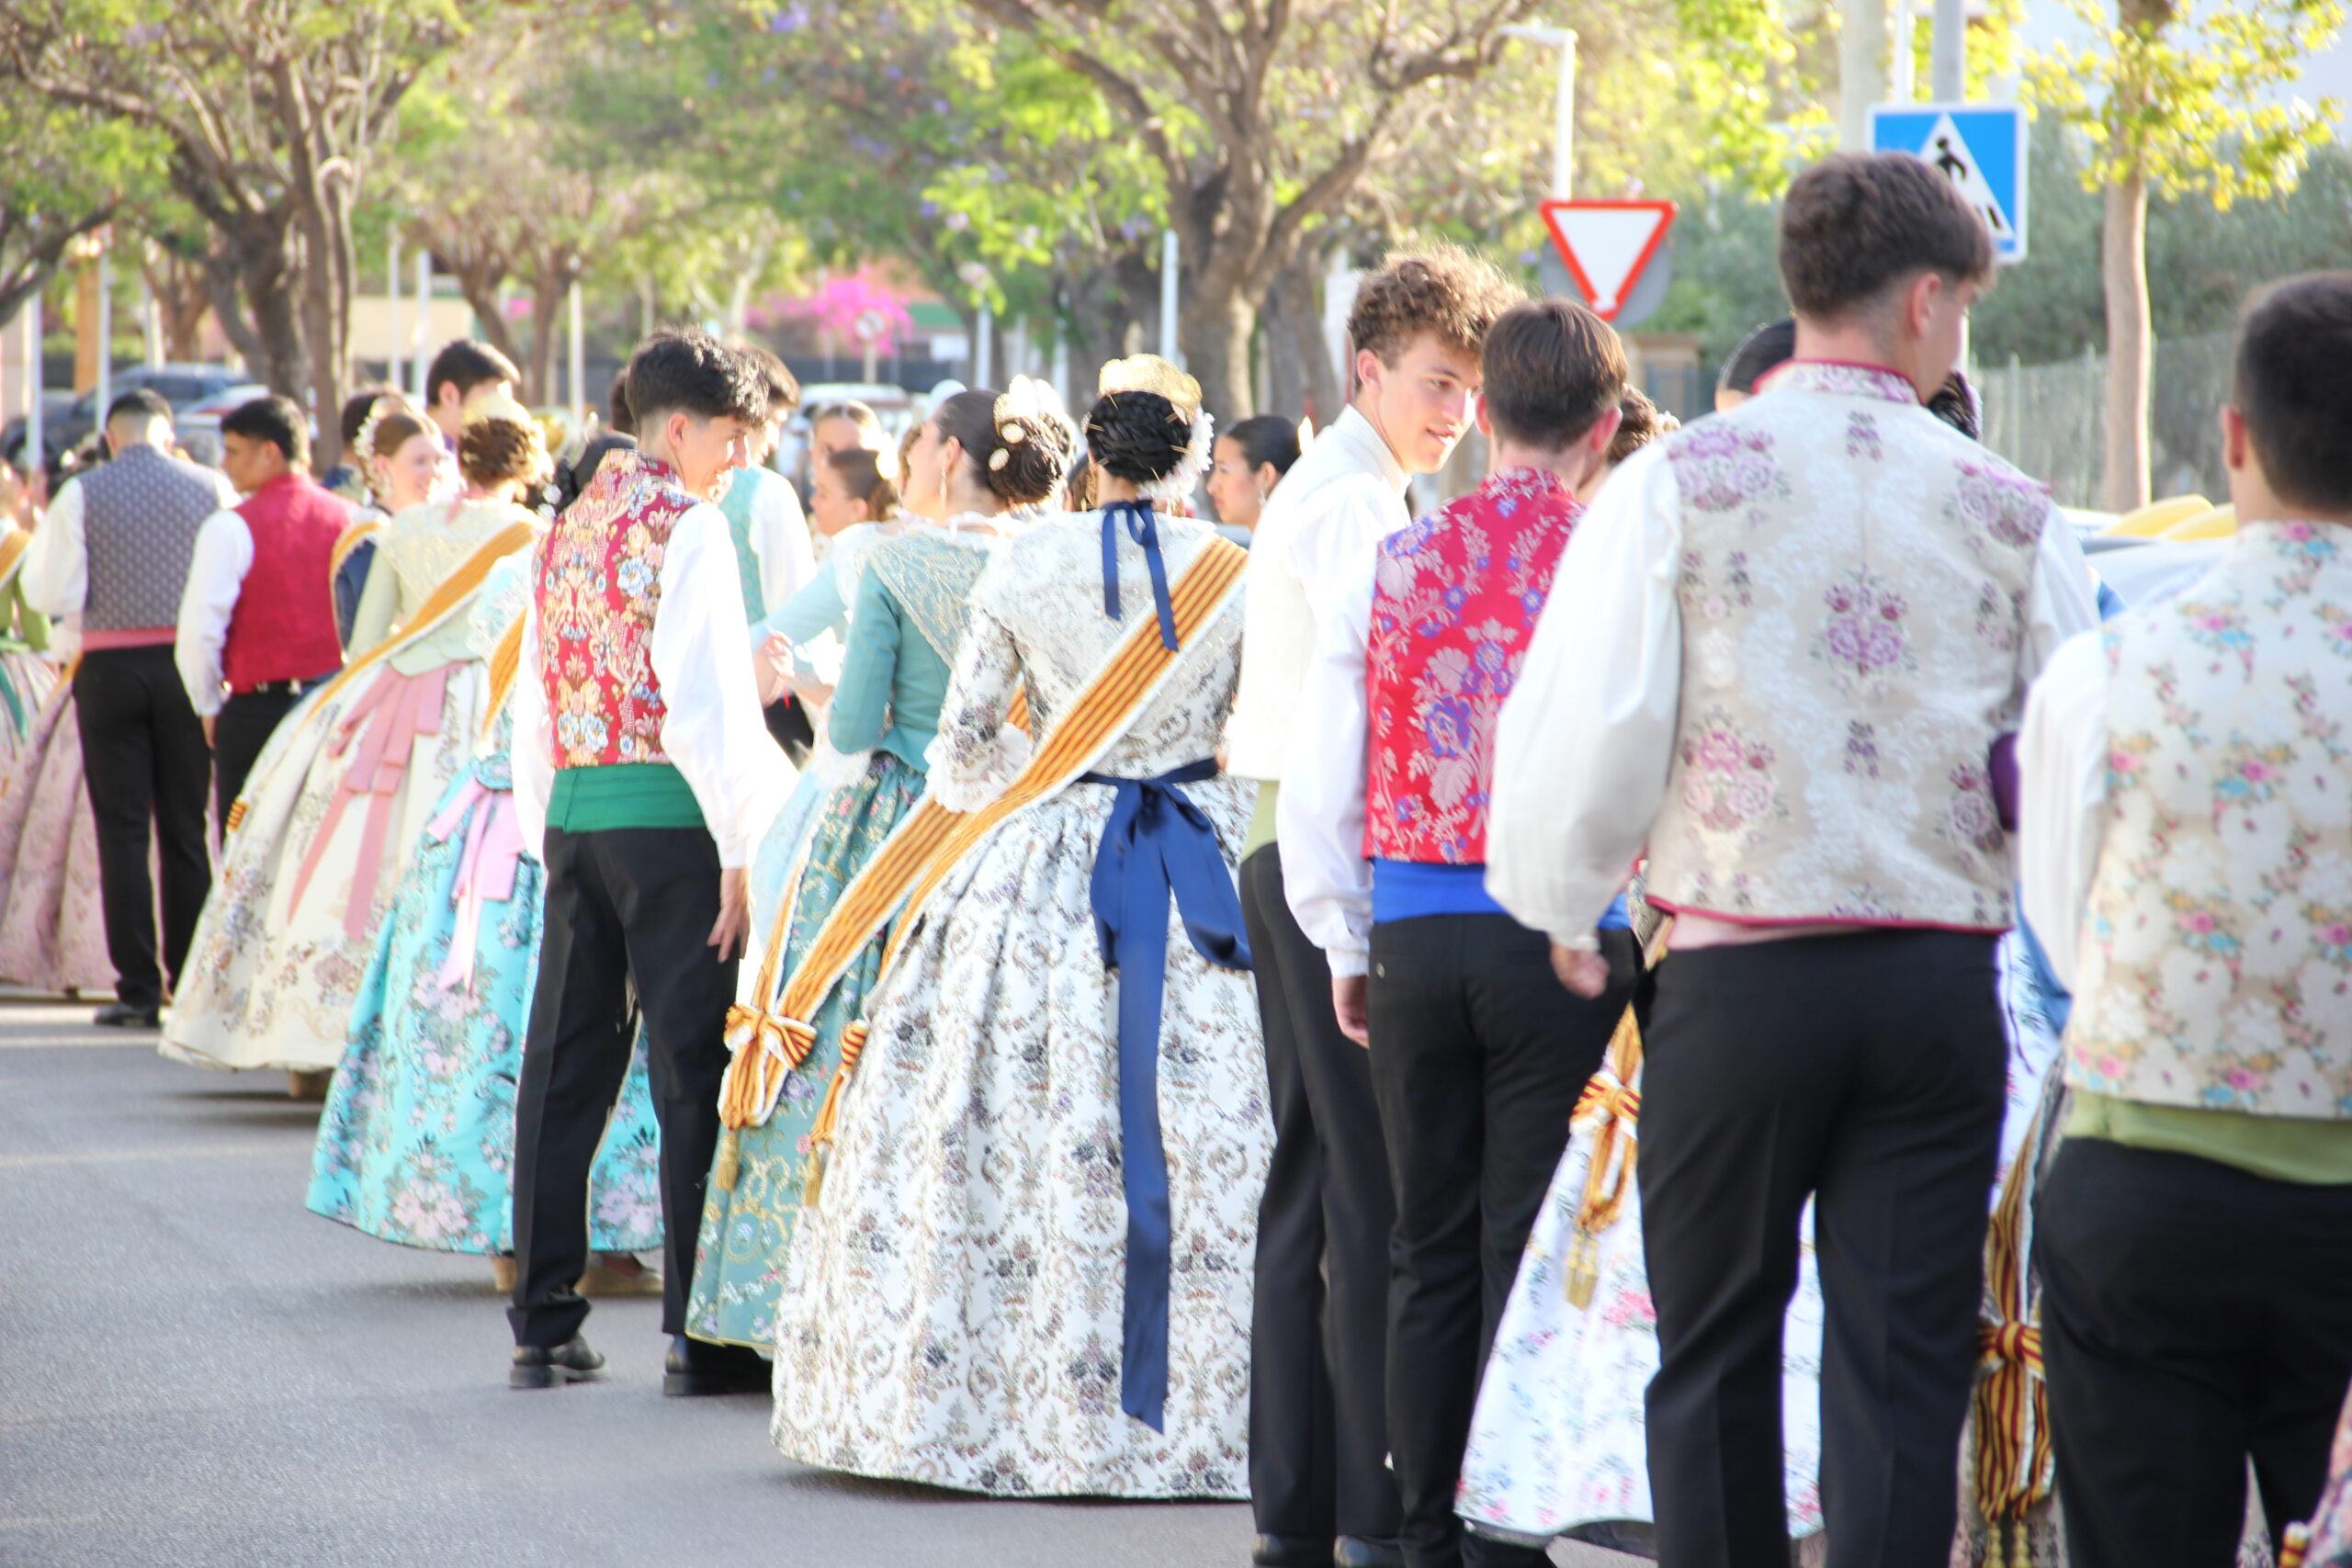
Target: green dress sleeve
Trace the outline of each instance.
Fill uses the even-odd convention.
[[[755,650],[773,634],[779,634],[795,646],[805,644],[829,629],[838,634],[845,633],[849,623],[847,608],[840,592],[837,572],[838,555],[829,555],[811,581],[750,630]]]
[[[888,728],[891,692],[904,637],[899,608],[877,574],[868,570],[861,580],[842,671],[831,703],[829,738],[834,749],[844,753],[869,749],[881,744]]]

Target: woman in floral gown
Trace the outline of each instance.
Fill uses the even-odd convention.
[[[94,821],[84,785],[81,746],[70,681],[61,680],[50,660],[51,627],[24,603],[17,581],[27,535],[0,524],[0,980],[58,992],[106,991],[116,982],[105,939]]]
[[[977,389],[946,399],[926,423],[910,454],[909,502],[922,523],[871,549],[855,581],[846,654],[829,704],[827,728],[835,783],[818,811],[812,840],[797,864],[789,915],[768,927],[762,953],[743,966],[753,1008],[772,1009],[781,979],[794,972],[843,890],[924,793],[928,749],[966,622],[966,601],[993,550],[1008,535],[1003,513],[1047,496],[1069,456],[1070,432],[1053,421],[1003,405],[995,391]],[[782,1271],[802,1207],[810,1128],[839,1059],[842,1029],[859,1017],[883,953],[878,932],[814,1011],[815,1042],[803,1060],[782,1074],[762,1120],[723,1134],[704,1211],[686,1327],[696,1338],[772,1349]],[[770,835],[797,836],[787,816]]]
[[[469,764],[440,798],[391,905],[353,1010],[346,1043],[319,1125],[307,1206],[386,1241],[433,1250],[511,1255],[514,1096],[542,926],[542,870],[522,848],[511,801],[510,716],[503,693],[493,692],[496,709]],[[643,1054],[632,1066],[592,1175],[591,1246],[601,1253],[627,1253],[661,1246],[657,1138]],[[469,615],[469,651],[485,663],[526,602],[527,576],[520,558],[496,567]]]
[[[283,720],[255,764],[227,833],[220,872],[200,919],[162,1043],[164,1055],[205,1066],[324,1071],[340,1060],[356,993],[405,862],[452,781],[469,768],[483,716],[486,666],[467,648],[467,607],[480,582],[458,578],[494,541],[509,554],[528,545],[537,520],[517,502],[549,467],[537,425],[518,405],[483,404],[469,412],[458,446],[465,492],[458,501],[410,508],[385,524],[354,624],[353,647],[375,656],[321,689]]]
[[[773,1438],[787,1457],[829,1468],[1001,1495],[1232,1497],[1247,1495],[1246,1416],[1256,1212],[1272,1148],[1262,1043],[1239,922],[1233,876],[1254,793],[1214,762],[1238,678],[1242,607],[1234,592],[1135,703],[1080,778],[1003,820],[952,864],[868,1006],[869,1039],[845,1093],[820,1203],[804,1213],[780,1302]],[[1207,551],[1234,551],[1204,524],[1155,515],[1138,496],[1187,491],[1206,461],[1206,423],[1164,365],[1171,392],[1113,392],[1091,412],[1086,432],[1115,511],[1046,518],[1002,549],[981,575],[931,757],[931,789],[950,810],[975,810],[1001,795],[1030,753],[1030,738],[1006,722],[1020,685],[1043,741],[1127,635],[1158,614],[1154,581],[1173,583]],[[1114,979],[1097,932],[1093,885],[1107,826],[1137,822],[1145,797],[1201,874],[1179,909],[1157,895],[1165,960]],[[1126,1174],[1165,1166],[1159,1202],[1130,1211]],[[1119,998],[1150,998],[1125,1043],[1134,1069],[1123,1076]],[[1141,1355],[1129,1358],[1125,1302],[1138,1300]],[[1130,1220],[1159,1229],[1131,1259]],[[1106,862],[1134,869],[1142,849]]]

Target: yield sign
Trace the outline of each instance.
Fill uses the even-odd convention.
[[[1659,200],[1597,201],[1547,201],[1540,208],[1556,248],[1590,308],[1605,321],[1613,321],[1628,301],[1636,284],[1657,254],[1678,210],[1674,202]]]

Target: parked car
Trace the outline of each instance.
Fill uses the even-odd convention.
[[[171,364],[156,368],[135,367],[116,369],[111,379],[111,394],[118,396],[135,388],[151,387],[178,412],[244,383],[240,376],[220,366],[205,364]],[[62,410],[52,412],[45,398],[43,425],[44,462],[51,462],[83,441],[97,428],[102,416],[95,389],[72,398]],[[24,421],[19,418],[0,428],[0,454],[17,463],[24,443]]]

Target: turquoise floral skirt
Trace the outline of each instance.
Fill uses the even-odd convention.
[[[542,931],[543,870],[511,847],[511,799],[503,756],[463,772],[439,804],[384,922],[353,1012],[346,1043],[320,1124],[307,1202],[311,1211],[384,1240],[424,1248],[486,1255],[513,1251],[512,1184],[515,1092]],[[633,1252],[662,1245],[657,1130],[641,1039],[591,1176],[591,1248]]]
[[[695,1267],[685,1326],[695,1338],[774,1350],[776,1306],[786,1256],[801,1208],[810,1130],[836,1065],[842,1029],[857,1018],[879,969],[883,942],[877,937],[854,961],[813,1019],[817,1040],[807,1060],[788,1074],[768,1122],[738,1134],[737,1171],[732,1190],[720,1189],[714,1170],[697,1237]],[[890,752],[877,751],[858,781],[833,792],[823,804],[799,874],[780,976],[789,976],[842,891],[922,795],[924,774]],[[795,833],[792,824],[780,821],[775,832]]]

